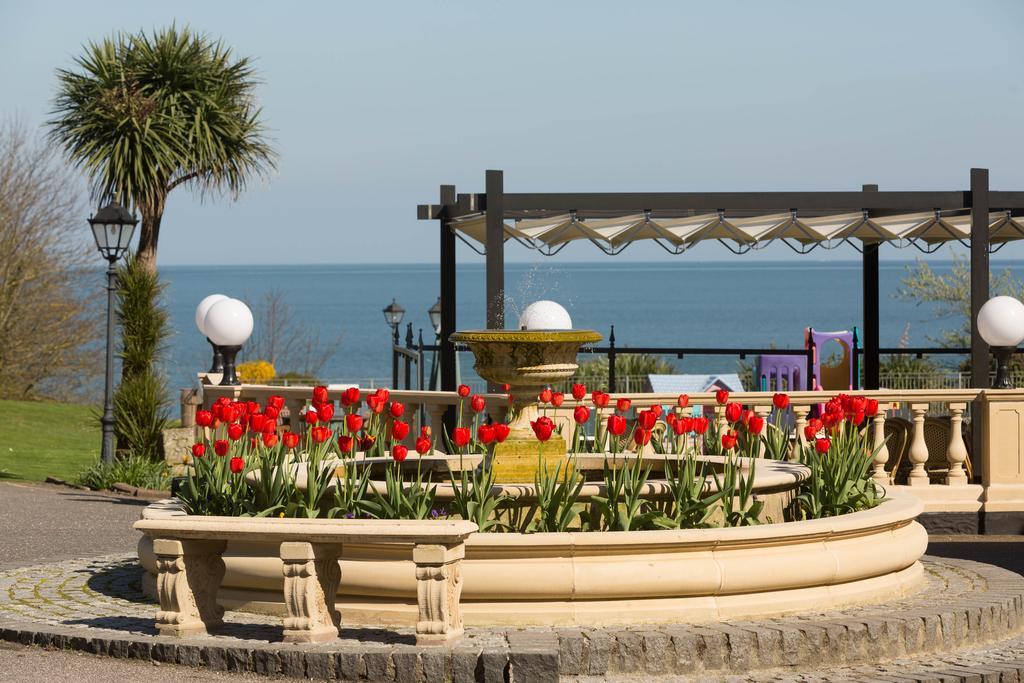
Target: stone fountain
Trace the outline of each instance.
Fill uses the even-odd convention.
[[[556,432],[547,443],[537,441],[530,423],[539,416],[538,394],[543,388],[572,377],[578,368],[576,358],[581,345],[600,341],[603,337],[594,330],[573,330],[568,315],[560,305],[548,301],[534,303],[525,310],[520,320],[521,330],[480,330],[455,332],[449,339],[467,344],[475,358],[475,370],[481,378],[498,385],[508,384],[511,398],[510,435],[504,442],[496,444],[490,460],[498,483],[533,482],[540,462],[552,470],[565,460],[568,448],[564,438]],[[559,325],[566,329],[551,329]]]

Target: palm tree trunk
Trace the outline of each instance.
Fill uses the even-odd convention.
[[[157,249],[160,227],[165,203],[163,199],[153,204],[140,204],[141,222],[141,229],[138,246],[137,257],[139,263],[151,271],[155,271],[157,262]]]

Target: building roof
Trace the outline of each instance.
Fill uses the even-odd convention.
[[[736,392],[744,390],[742,382],[737,373],[728,373],[724,374],[651,374],[647,376],[653,393],[696,393],[721,389]]]

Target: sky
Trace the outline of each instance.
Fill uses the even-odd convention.
[[[240,55],[253,57],[262,80],[258,101],[280,157],[278,170],[236,200],[201,200],[182,188],[172,192],[162,224],[160,264],[371,263],[434,263],[438,257],[436,223],[416,220],[416,204],[436,201],[439,184],[455,184],[461,192],[483,192],[485,169],[504,169],[506,192],[858,190],[863,183],[878,183],[883,190],[966,190],[971,166],[989,167],[992,189],[1024,189],[1024,55],[1020,50],[1024,3],[1011,1],[687,2],[236,2],[19,2],[0,0],[0,117],[41,127],[52,104],[57,68],[70,68],[84,44],[122,30],[154,29],[176,22],[221,38]],[[654,245],[635,245],[616,259],[730,259],[724,247],[705,244],[682,256],[669,256]],[[590,262],[608,257],[582,242],[560,252],[558,259]],[[742,258],[795,258],[781,244]],[[505,258],[526,261],[542,258],[511,244]],[[913,258],[917,251],[884,247],[882,258]],[[1023,244],[1003,248],[1000,257],[1024,258]],[[842,254],[814,254],[797,258],[856,258],[847,247]],[[463,247],[461,262],[483,261]]]

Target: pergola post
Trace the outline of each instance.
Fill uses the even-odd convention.
[[[504,329],[504,205],[503,172],[499,170],[487,170],[485,176],[486,202],[486,328],[491,329]]]
[[[880,243],[863,243],[862,288],[863,326],[863,385],[865,389],[878,389],[880,380],[879,333],[880,324],[879,303],[880,296],[879,277],[879,257]],[[863,193],[878,192],[878,184],[866,184],[862,186]]]
[[[455,391],[457,386],[455,345],[449,338],[456,330],[456,237],[450,226],[452,208],[456,201],[456,189],[454,185],[441,185],[439,197],[442,208],[438,217],[440,229],[440,297],[441,301],[440,352],[440,390],[445,391]],[[445,412],[445,423],[451,430],[454,426],[455,415],[452,407]]]
[[[989,169],[972,168],[970,173],[971,211],[971,311],[970,315],[971,343],[971,388],[988,388],[990,384],[989,375],[989,348],[979,333],[977,320],[979,311],[989,297]],[[980,454],[982,449],[983,413],[981,401],[975,400],[972,410],[972,439],[973,453]],[[976,466],[975,475],[981,477],[982,458],[975,457]]]

